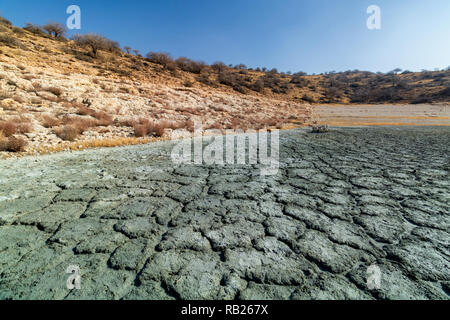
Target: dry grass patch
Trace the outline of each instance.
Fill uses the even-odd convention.
[[[125,137],[120,138],[102,139],[84,140],[86,141],[69,142],[63,145],[49,146],[44,146],[37,149],[36,151],[41,154],[55,153],[67,150],[80,150],[92,148],[106,148],[123,146],[130,145],[136,145],[149,143],[151,140],[147,138]]]

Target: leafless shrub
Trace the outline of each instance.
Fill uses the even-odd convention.
[[[220,62],[216,62],[211,65],[211,68],[215,71],[219,73],[225,71],[227,69],[226,65],[222,62],[218,61]]]
[[[263,92],[264,90],[264,81],[260,79],[259,79],[255,81],[251,87],[252,90],[259,92]]]
[[[26,122],[21,122],[16,125],[16,129],[17,128],[16,132],[22,134],[29,133],[33,131],[33,128],[31,124]]]
[[[129,53],[130,55],[132,48],[128,46],[125,46],[124,49],[128,55]]]
[[[61,120],[58,119],[54,117],[46,115],[44,115],[40,118],[42,118],[42,125],[46,128],[50,128],[58,126],[61,124]]]
[[[90,116],[98,120],[96,122],[98,126],[106,126],[110,125],[113,121],[113,117],[107,113],[103,111],[97,111],[93,110],[86,106],[81,104],[72,104],[73,107],[74,105],[77,109],[77,114],[80,115],[86,116]]]
[[[213,81],[210,78],[210,76],[208,72],[207,73],[205,68],[197,78],[197,82],[198,80],[199,82],[212,87],[217,87],[217,84]]]
[[[67,32],[67,28],[63,24],[56,22],[50,22],[45,25],[41,28],[45,31],[50,35],[51,35],[55,38],[59,38],[63,37],[66,32]]]
[[[176,61],[177,66],[182,70],[188,72],[196,74],[200,74],[205,67],[206,69],[206,63],[192,60],[184,57],[179,57]]]
[[[103,111],[95,111],[90,115],[93,116],[96,120],[97,118],[97,125],[100,126],[108,126],[112,123],[113,119],[113,117],[105,112]]]
[[[25,140],[22,138],[10,137],[7,139],[0,139],[0,151],[15,152],[23,152],[27,144]]]
[[[173,59],[170,55],[169,53],[161,52],[149,52],[147,55],[147,57],[151,62],[159,64],[165,67],[169,64],[173,63]]]
[[[54,133],[61,139],[65,141],[73,141],[78,137],[79,133],[79,129],[74,127],[75,126],[67,125],[60,128],[58,128],[54,129]]]
[[[17,127],[15,123],[11,121],[4,121],[0,122],[0,131],[2,131],[4,136],[7,137],[9,137],[15,134],[17,130]]]
[[[221,72],[218,77],[218,81],[222,84],[232,87],[236,87],[242,85],[243,81],[242,77],[239,74],[231,72]]]
[[[98,57],[98,51],[101,50],[107,51],[115,53],[121,51],[119,43],[108,39],[98,34],[90,33],[91,34],[79,35],[74,35],[73,39],[77,45],[83,47],[87,47],[91,49],[91,53],[93,57]]]
[[[149,121],[148,119],[142,118],[138,120],[140,121],[134,123],[133,128],[134,126],[135,136],[138,137],[144,137],[150,135],[152,135],[156,137],[161,137],[165,134],[165,130],[168,126],[168,124],[163,122],[158,123]]]

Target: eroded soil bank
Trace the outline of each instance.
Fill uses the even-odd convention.
[[[85,151],[0,161],[0,298],[27,299],[372,299],[449,299],[450,285],[450,216],[450,181],[449,177],[450,127],[371,127],[367,128],[334,128],[327,134],[308,134],[306,129],[280,132],[280,168],[277,175],[262,177],[258,166],[175,166],[169,158],[174,142],[163,142],[147,145]],[[67,268],[71,265],[80,266],[81,290],[67,290]],[[367,286],[367,268],[374,263],[381,271],[380,289],[369,290]]]

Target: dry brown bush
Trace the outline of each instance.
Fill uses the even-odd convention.
[[[151,61],[155,63],[159,64],[165,67],[170,63],[173,62],[173,58],[171,57],[169,53],[161,52],[151,52],[147,54],[147,58]]]
[[[132,127],[134,127],[134,133],[136,137],[145,137],[148,133],[147,127],[145,125],[137,124],[136,124]]]
[[[98,120],[97,123],[98,126],[108,126],[112,123],[113,119],[113,117],[105,112],[103,111],[95,111],[90,115],[92,116]]]
[[[16,132],[22,134],[29,133],[33,131],[33,128],[31,124],[26,122],[20,122],[22,123],[18,123],[16,127],[18,127],[17,128]]]
[[[0,36],[0,43],[2,43],[10,47],[21,47],[22,45],[22,43],[17,39],[9,34],[1,33]]]
[[[58,126],[61,124],[61,120],[58,119],[54,117],[46,115],[44,115],[40,118],[42,118],[42,125],[46,128],[50,128]]]
[[[98,120],[90,118],[78,117],[74,117],[66,116],[62,118],[62,123],[66,126],[70,126],[76,129],[79,135],[83,133],[90,128],[98,126]]]
[[[79,134],[79,129],[74,127],[75,126],[67,125],[60,128],[58,128],[54,129],[54,133],[61,139],[65,141],[74,141],[77,137]]]
[[[92,34],[78,35],[74,35],[74,40],[77,45],[83,47],[89,47],[91,50],[91,56],[96,57],[98,56],[98,51],[103,50],[115,53],[121,52],[120,46],[118,42],[110,40],[100,35],[90,33]]]
[[[164,135],[166,127],[167,128],[171,128],[172,124],[166,121],[158,122],[160,123],[154,122],[152,122],[147,119],[143,118],[141,118],[136,122],[134,123],[133,128],[134,126],[135,136],[138,137],[144,137],[150,135],[152,135],[156,137],[161,137]]]
[[[50,22],[42,27],[42,29],[48,33],[50,35],[54,36],[55,38],[59,38],[63,36],[67,32],[67,28],[63,24],[56,22]]]
[[[15,123],[11,121],[4,121],[0,122],[0,131],[2,131],[4,136],[7,137],[9,137],[15,134],[17,130],[17,127]]]
[[[111,125],[113,121],[113,117],[107,113],[103,111],[96,111],[89,108],[84,105],[77,105],[77,113],[78,115],[89,116],[93,117],[97,120],[96,125],[99,126],[107,126]]]
[[[164,135],[165,131],[165,127],[160,123],[155,123],[153,128],[153,132],[154,136],[158,137],[162,137]]]
[[[204,68],[205,69],[207,67],[206,63],[198,61],[196,61],[183,57],[179,57],[176,61],[176,65],[182,70],[188,72],[196,74],[200,74]]]
[[[22,138],[10,137],[7,139],[0,139],[0,151],[15,152],[23,152],[27,144],[25,140]]]

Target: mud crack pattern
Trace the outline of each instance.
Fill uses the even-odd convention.
[[[0,161],[0,298],[5,299],[449,299],[450,285],[450,229],[449,128],[403,128],[337,128],[326,134],[314,135],[302,130],[282,132],[280,136],[280,169],[277,175],[261,177],[257,166],[173,166],[169,156],[174,142],[155,143],[151,145],[97,150]],[[67,290],[66,267],[77,264],[81,271],[81,290]],[[372,290],[366,288],[367,268],[374,263],[381,269],[381,288]]]

